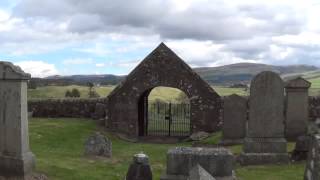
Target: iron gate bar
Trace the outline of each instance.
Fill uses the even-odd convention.
[[[145,127],[146,135],[153,136],[186,136],[190,135],[191,129],[190,114],[190,108],[189,104],[183,103],[180,104],[174,103],[152,102],[148,103],[148,123],[146,123],[147,126]]]

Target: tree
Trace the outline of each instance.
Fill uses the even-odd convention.
[[[72,95],[70,91],[71,90],[67,90],[65,94],[65,97],[72,97]]]
[[[80,91],[78,89],[74,88],[73,88],[71,92],[71,94],[72,96],[70,97],[80,97]]]
[[[87,85],[89,88],[89,93],[88,94],[89,98],[96,98],[100,97],[98,93],[96,92],[94,88],[94,84],[92,82],[88,82]]]

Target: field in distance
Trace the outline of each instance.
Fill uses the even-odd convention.
[[[80,98],[88,98],[89,88],[86,86],[70,85],[72,86],[49,86],[39,87],[35,89],[28,89],[28,99],[36,99],[61,98],[65,98],[65,94],[67,90],[72,90],[74,87],[80,91]],[[158,100],[175,102],[180,101],[184,93],[178,89],[165,87],[158,87],[153,89],[149,96],[149,100],[153,101]],[[232,88],[220,86],[216,86],[212,88],[221,96],[227,96],[233,94],[243,95],[247,95],[249,93],[243,88]],[[116,86],[100,86],[95,88],[96,92],[102,97],[106,97]]]

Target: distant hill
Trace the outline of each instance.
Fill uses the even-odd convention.
[[[277,66],[272,65],[249,63],[237,63],[223,66],[215,67],[210,67],[194,68],[195,71],[205,80],[210,84],[221,85],[246,84],[250,82],[253,76],[263,71],[272,71],[278,73],[282,76],[286,78],[296,76],[307,76],[305,75],[313,76],[320,75],[320,69],[314,66],[304,65]],[[51,76],[43,79],[37,78],[33,79],[40,85],[66,85],[70,84],[85,85],[89,82],[104,85],[114,85],[118,83],[126,77],[124,76],[120,76],[107,74],[105,75],[82,75],[60,76]]]
[[[253,76],[263,71],[272,71],[287,77],[303,75],[307,72],[316,71],[320,69],[314,66],[304,65],[275,66],[271,65],[251,63],[238,63],[236,64],[232,64],[223,66],[215,67],[211,67],[195,68],[194,70],[204,79],[211,84],[217,84],[228,85],[238,83],[242,83],[246,84],[250,82]]]

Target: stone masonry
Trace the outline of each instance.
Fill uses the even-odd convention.
[[[0,176],[11,178],[23,179],[27,176],[30,175],[35,165],[35,158],[29,148],[28,119],[27,104],[27,80],[30,79],[30,75],[25,73],[18,67],[9,62],[5,62],[1,61],[0,64]]]
[[[251,83],[249,105],[250,109],[246,137],[244,141],[243,152],[240,157],[240,161],[242,165],[249,165],[275,163],[287,163],[289,159],[287,152],[287,145],[284,136],[284,85],[282,80],[279,75],[273,72],[266,71],[255,76]]]
[[[197,74],[180,58],[164,44],[162,43],[141,62],[126,78],[123,82],[114,89],[108,97],[107,113],[106,118],[106,126],[111,129],[132,137],[143,136],[145,135],[144,128],[146,119],[144,119],[146,112],[144,105],[151,90],[156,87],[161,86],[176,88],[181,90],[189,97],[190,103],[190,115],[192,130],[192,132],[202,131],[211,132],[219,129],[220,96]]]

